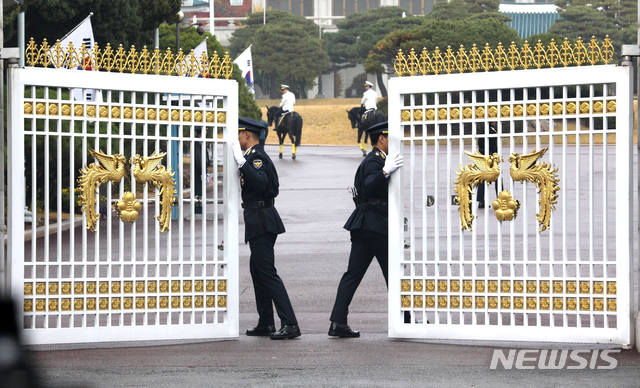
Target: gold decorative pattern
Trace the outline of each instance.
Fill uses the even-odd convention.
[[[524,292],[524,282],[521,280],[516,280],[514,283],[514,288],[515,292],[520,293]]]
[[[467,164],[464,168],[460,165],[460,171],[456,171],[457,177],[454,182],[456,185],[455,194],[461,221],[461,229],[472,230],[473,214],[471,210],[473,188],[485,182],[489,183],[496,181],[500,174],[500,163],[502,159],[499,155],[495,153],[491,155],[482,155],[478,150],[474,154],[465,151],[474,164]]]
[[[416,280],[413,282],[414,286],[414,291],[417,292],[421,292],[423,289],[423,282],[420,280]]]
[[[595,297],[595,294],[604,295],[604,281],[581,281],[523,280],[496,279],[480,280],[460,279],[437,280],[429,279],[401,279],[401,292],[409,292],[420,293],[416,295],[401,295],[402,308],[453,309],[473,309],[475,300],[475,309],[529,310],[582,311],[617,311],[616,298]],[[561,294],[564,292],[577,295],[570,297],[551,297],[549,293]],[[610,291],[615,295],[616,281],[607,282]],[[484,295],[449,295],[450,292],[478,293]],[[435,292],[441,295],[423,294]]]
[[[617,293],[617,289],[616,282],[614,281],[611,281],[607,282],[607,294],[614,295]]]
[[[549,67],[567,67],[575,65],[588,65],[608,64],[613,61],[614,46],[607,35],[600,45],[594,36],[586,46],[580,37],[573,47],[567,38],[560,46],[553,40],[546,47],[539,40],[535,46],[530,46],[526,40],[520,50],[514,42],[507,48],[500,44],[493,50],[487,43],[482,51],[474,44],[470,51],[461,46],[457,52],[450,47],[443,52],[437,47],[431,54],[424,48],[418,56],[413,48],[407,56],[400,50],[396,56],[394,63],[395,74],[399,76],[414,76],[432,74],[445,74],[497,70],[497,71]]]
[[[219,112],[217,115],[217,122],[220,124],[226,124],[226,113],[222,112]]]
[[[516,199],[513,199],[510,192],[505,190],[500,192],[497,199],[492,202],[492,207],[494,211],[495,216],[498,221],[511,221],[517,217],[517,212],[520,207],[520,201]]]
[[[543,310],[549,310],[550,308],[550,299],[547,297],[542,297],[544,298],[540,298],[540,309]]]
[[[116,71],[123,73],[137,73],[161,75],[175,75],[182,76],[188,74],[192,77],[201,76],[205,78],[222,78],[229,79],[232,74],[234,65],[227,52],[221,59],[216,51],[211,58],[204,55],[196,56],[193,50],[186,56],[181,49],[174,55],[169,48],[164,54],[157,48],[153,51],[149,51],[145,45],[139,53],[133,46],[127,53],[121,44],[115,51],[109,44],[102,50],[97,43],[90,50],[83,44],[76,48],[71,41],[67,47],[63,47],[58,39],[52,47],[45,38],[39,48],[32,37],[25,51],[26,65],[32,67],[41,66],[46,68],[50,66],[100,70],[109,72]]]
[[[139,212],[142,208],[142,204],[137,200],[135,194],[129,192],[125,192],[121,200],[116,203],[115,207],[117,211],[118,216],[122,221],[127,222],[135,222],[138,218]]]
[[[401,290],[402,292],[406,292],[410,291],[411,287],[411,282],[408,280],[403,280],[401,283]]]
[[[429,292],[434,292],[435,290],[435,282],[432,280],[427,280],[426,285],[426,290]]]
[[[415,109],[413,113],[413,117],[415,121],[422,121],[423,115],[423,110],[421,109]]]
[[[524,112],[523,107],[522,105],[518,104],[516,105],[513,106],[514,117],[522,117]]]
[[[427,109],[425,114],[426,120],[431,121],[435,120],[435,110],[433,109]]]
[[[402,110],[401,113],[401,121],[403,122],[407,122],[411,120],[411,114],[409,110]]]
[[[555,209],[558,197],[557,192],[561,189],[558,185],[559,179],[556,173],[559,170],[544,162],[537,164],[538,159],[544,155],[548,149],[545,148],[537,152],[534,148],[533,153],[522,155],[515,153],[511,154],[508,160],[511,164],[510,170],[510,174],[513,180],[522,182],[526,180],[535,184],[540,194],[539,201],[541,205],[540,211],[536,216],[539,223],[539,231],[543,231],[550,228],[551,211]]]

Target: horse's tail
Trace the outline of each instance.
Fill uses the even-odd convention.
[[[300,114],[296,112],[293,112],[292,123],[292,129],[294,136],[296,140],[296,146],[300,146],[301,133],[303,124],[303,120]]]

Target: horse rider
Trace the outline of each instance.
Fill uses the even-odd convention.
[[[295,95],[289,91],[289,86],[285,84],[281,84],[281,90],[283,94],[281,102],[279,106],[279,110],[276,113],[276,123],[278,124],[281,117],[288,113],[294,113]]]
[[[362,124],[365,120],[365,114],[372,111],[377,109],[376,102],[378,98],[377,92],[373,88],[373,84],[369,81],[365,81],[365,92],[363,93],[363,97],[361,101],[361,108],[359,114]]]

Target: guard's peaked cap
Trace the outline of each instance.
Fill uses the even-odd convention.
[[[238,130],[240,131],[244,131],[244,130],[260,134],[264,128],[263,124],[253,119],[249,118],[238,117]]]

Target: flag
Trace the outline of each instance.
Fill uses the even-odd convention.
[[[249,87],[251,93],[255,94],[254,86],[253,67],[251,49],[250,45],[245,51],[234,60],[238,67],[241,71],[243,78],[245,78],[247,86]]]
[[[206,43],[208,38],[209,37],[205,37],[205,39],[197,46],[193,49],[193,52],[196,59],[198,62],[201,58],[203,53],[208,57],[208,52]],[[195,66],[196,68],[194,72],[195,73],[199,73],[198,77],[202,79],[202,74],[200,74],[200,72],[197,68],[197,62]],[[190,69],[183,75],[186,76],[190,76],[191,72]]]
[[[63,48],[67,48],[70,42],[71,42],[76,50],[81,49],[83,42],[86,48],[89,52],[94,46],[94,37],[91,22],[91,14],[60,40],[61,46]],[[102,102],[102,98],[101,91],[97,91],[93,89],[84,89],[85,95],[82,94],[83,89],[73,89],[72,93],[75,100],[81,101]],[[86,70],[92,70],[91,63],[87,63]],[[82,64],[76,68],[82,71]],[[84,61],[89,61],[89,58],[85,58]]]

